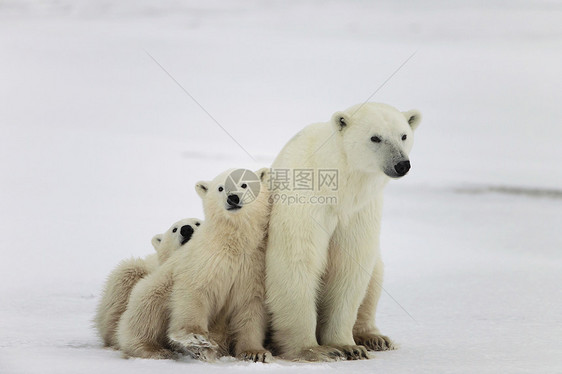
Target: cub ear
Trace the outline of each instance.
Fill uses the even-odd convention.
[[[417,110],[410,110],[402,113],[405,117],[412,130],[415,130],[419,125],[421,121],[421,113]]]
[[[157,234],[152,238],[151,242],[155,250],[158,251],[158,249],[161,243],[163,236],[162,234]]]
[[[350,124],[349,116],[345,113],[340,111],[333,114],[332,119],[333,124],[334,124],[339,131],[341,131],[345,128]]]
[[[266,167],[265,167],[256,171],[255,173],[258,177],[263,184],[267,179],[269,174],[269,172],[270,169]]]
[[[209,189],[209,182],[201,181],[199,182],[197,182],[195,186],[195,189],[199,196],[202,198],[205,196]]]

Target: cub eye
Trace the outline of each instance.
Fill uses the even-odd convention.
[[[371,137],[371,141],[375,143],[380,143],[381,141],[382,140],[378,137],[376,136],[372,136],[374,137]]]
[[[247,187],[247,185],[248,184],[244,183],[240,186],[244,189],[248,188]]]
[[[175,233],[177,230],[177,228],[173,228],[172,232]]]
[[[222,192],[224,190],[222,186],[221,185],[218,189],[219,192]]]
[[[195,223],[196,226],[200,226],[200,223],[198,222]]]
[[[404,141],[407,139],[407,135],[403,135],[401,139]]]

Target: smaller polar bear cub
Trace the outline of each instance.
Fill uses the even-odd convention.
[[[194,218],[188,218],[176,222],[165,233],[155,235],[152,239],[152,244],[157,253],[148,255],[144,258],[132,258],[121,262],[110,274],[107,279],[94,322],[97,329],[106,347],[118,348],[116,332],[119,320],[126,308],[132,289],[139,280],[155,270],[158,266],[162,264],[177,250],[190,240],[193,234],[204,221]]]

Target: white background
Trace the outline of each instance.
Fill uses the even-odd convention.
[[[407,1],[214,1],[0,0],[0,335],[0,373],[242,372],[331,371],[382,373],[562,373],[562,165],[562,91],[562,5],[556,1]],[[151,253],[150,238],[183,217],[202,217],[201,203],[192,186],[200,179],[210,179],[228,167],[258,168],[269,165],[285,142],[308,123],[328,120],[333,112],[366,100],[415,51],[415,55],[371,98],[404,109],[418,108],[425,115],[416,135],[410,175],[387,186],[381,248],[386,265],[385,288],[377,317],[381,330],[401,345],[397,351],[376,353],[370,361],[323,364],[298,364],[280,361],[267,365],[224,360],[212,365],[185,359],[178,361],[123,360],[118,352],[104,349],[90,324],[105,276],[123,258]],[[150,53],[253,156],[254,161],[200,109],[146,53]]]

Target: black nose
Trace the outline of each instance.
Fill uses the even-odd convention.
[[[182,243],[188,242],[194,232],[194,229],[189,225],[185,225],[181,227],[180,232],[183,237]]]
[[[234,206],[238,206],[240,201],[239,196],[235,194],[230,194],[232,195],[228,195],[227,202],[229,205]]]
[[[402,161],[395,165],[395,170],[399,176],[403,176],[409,171],[411,166],[409,161]]]

